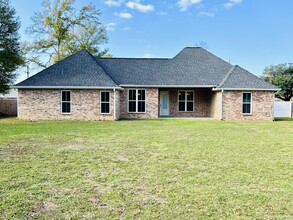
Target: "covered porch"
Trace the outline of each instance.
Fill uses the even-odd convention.
[[[218,119],[217,114],[220,108],[220,104],[217,96],[217,92],[212,91],[212,88],[159,88],[159,118],[191,118],[214,119]]]

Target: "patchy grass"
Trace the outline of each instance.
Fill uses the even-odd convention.
[[[289,121],[271,122],[229,122],[178,120],[126,121],[110,122],[24,122],[13,119],[0,119],[0,218],[31,218],[52,219],[71,218],[75,219],[88,218],[115,219],[274,219],[293,219],[293,123]]]

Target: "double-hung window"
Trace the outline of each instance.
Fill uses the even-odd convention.
[[[146,103],[145,90],[143,89],[129,89],[128,98],[128,112],[131,113],[145,113],[146,109]]]
[[[100,100],[100,110],[101,114],[110,114],[110,92],[108,91],[101,91],[100,96],[101,97]]]
[[[252,107],[251,103],[252,101],[252,93],[243,93],[242,98],[242,113],[245,114],[251,114],[252,112]]]
[[[185,91],[179,91],[178,94],[178,108],[179,112],[190,112],[194,111],[194,92],[190,90],[191,91],[187,91],[187,90]]]
[[[71,112],[71,92],[69,91],[61,91],[61,113],[64,114],[70,114]]]

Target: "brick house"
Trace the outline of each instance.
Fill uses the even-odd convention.
[[[105,120],[130,119],[154,119],[162,117],[206,117],[221,120],[273,120],[273,112],[274,92],[278,91],[278,88],[266,82],[240,67],[231,65],[200,47],[189,47],[184,49],[172,59],[132,58],[96,58],[84,49],[72,55],[14,86],[18,89],[18,118],[28,120]]]

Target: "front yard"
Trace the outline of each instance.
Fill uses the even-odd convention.
[[[39,218],[58,219],[62,218],[143,219],[293,219],[293,121],[263,122],[233,122],[174,120],[129,121],[107,122],[24,122],[13,119],[0,119],[0,218]]]

